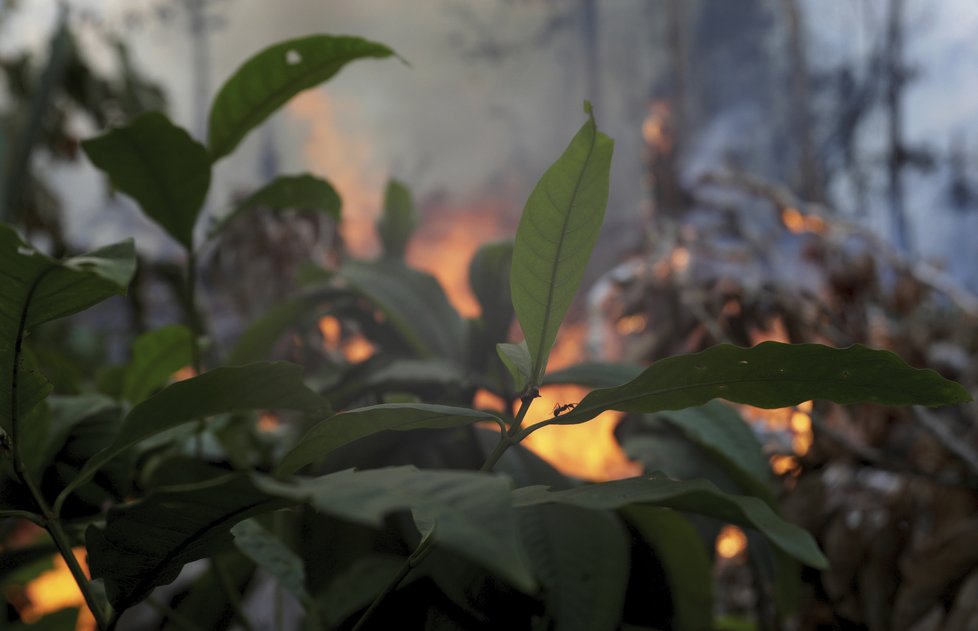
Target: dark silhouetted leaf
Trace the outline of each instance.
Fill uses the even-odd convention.
[[[712,588],[712,565],[701,538],[695,527],[680,514],[668,509],[639,506],[623,509],[623,514],[649,546],[653,548],[657,559],[661,565],[668,581],[674,609],[672,628],[678,631],[695,631],[712,628],[713,609]]]
[[[566,505],[544,505],[523,508],[517,511],[524,546],[543,589],[548,614],[553,618],[555,631],[611,631],[619,628],[629,575],[629,541],[626,530],[612,513],[586,510]]]
[[[174,125],[162,113],[150,112],[133,119],[128,125],[113,130],[102,136],[84,141],[82,147],[93,164],[108,175],[114,187],[134,198],[146,214],[189,251],[193,248],[193,230],[210,185],[210,161],[206,149],[181,128]]]
[[[637,377],[643,371],[642,367],[637,365],[593,362],[586,362],[573,365],[566,368],[548,373],[543,377],[542,384],[547,385],[576,384],[592,388],[606,388],[621,385]]]
[[[770,468],[759,441],[739,413],[730,406],[715,400],[700,407],[660,413],[656,416],[677,429],[690,441],[706,450],[740,488],[741,492],[759,497],[769,503],[773,502],[770,483]]]
[[[524,391],[530,382],[532,370],[532,361],[525,341],[518,344],[506,343],[500,343],[496,345],[497,354],[509,372],[513,380],[516,391],[520,392]]]
[[[311,599],[305,587],[305,571],[302,559],[279,539],[254,519],[247,519],[236,524],[231,529],[235,545],[239,550],[276,579],[282,587],[294,596],[301,603],[307,605]]]
[[[709,482],[702,480],[679,481],[658,477],[629,479],[600,483],[559,491],[551,491],[541,486],[526,487],[513,491],[516,507],[553,503],[563,503],[592,509],[607,510],[632,505],[648,505],[671,508],[714,517],[738,525],[757,529],[777,546],[801,561],[816,568],[827,568],[827,561],[808,532],[783,520],[764,502],[758,498],[725,494]]]
[[[124,294],[135,270],[135,252],[131,241],[108,246],[87,254],[62,261],[57,261],[37,252],[22,240],[12,228],[0,223],[0,376],[0,428],[11,434],[11,397],[17,350],[28,331],[43,323],[81,311],[111,296]],[[21,354],[17,374],[18,417],[24,420],[49,392],[49,385],[29,357]]]
[[[441,287],[433,276],[410,269],[398,261],[383,260],[379,261],[351,261],[345,264],[339,273],[349,284],[376,304],[387,316],[391,325],[400,335],[406,344],[422,357],[442,357],[460,362],[464,355],[465,339],[465,324],[448,301]]]
[[[250,131],[298,93],[315,86],[331,78],[347,63],[362,58],[384,58],[395,54],[388,47],[356,37],[321,35],[314,35],[281,42],[267,48],[247,60],[220,89],[212,104],[208,125],[210,154],[215,161],[231,152]]]
[[[378,222],[377,229],[382,242],[385,255],[397,259],[403,259],[407,244],[418,222],[418,218],[408,189],[404,184],[396,180],[391,180],[388,184],[385,195],[384,211]]]
[[[256,210],[268,210],[277,211],[293,209],[321,211],[339,222],[340,218],[341,199],[330,183],[311,174],[281,175],[236,205],[234,210],[211,229],[210,235],[217,235],[230,223],[242,214]]]
[[[436,523],[433,541],[486,567],[522,590],[533,591],[536,583],[520,551],[514,513],[509,500],[509,481],[504,477],[463,471],[422,471],[408,466],[363,471],[345,471],[312,479],[301,479],[291,484],[264,478],[258,480],[259,487],[269,493],[297,501],[309,503],[319,511],[357,523],[379,526],[384,516],[394,511],[413,510],[427,524]]]
[[[386,430],[406,431],[416,429],[437,429],[458,427],[482,421],[491,421],[502,424],[499,418],[491,414],[466,408],[416,403],[398,403],[370,406],[342,412],[322,421],[310,429],[285,457],[278,468],[278,473],[291,473],[336,449],[355,440]]]
[[[121,428],[113,443],[93,456],[74,480],[60,494],[56,503],[57,508],[72,490],[92,476],[99,468],[130,447],[145,439],[195,419],[227,412],[269,409],[285,409],[315,412],[328,411],[328,402],[303,384],[301,367],[285,362],[251,364],[239,367],[222,367],[184,381],[174,383],[132,408],[124,420]]]
[[[514,244],[511,239],[483,244],[475,253],[469,267],[469,281],[471,289],[479,302],[482,311],[481,316],[486,325],[490,343],[505,341],[508,336],[514,313],[511,297],[510,280]]]
[[[134,342],[132,348],[132,358],[125,372],[122,397],[134,404],[139,403],[159,388],[165,385],[174,372],[192,363],[192,332],[184,325],[169,325],[142,334]]]
[[[532,358],[531,385],[539,384],[558,330],[579,286],[601,227],[607,202],[613,141],[598,131],[589,104],[586,104],[588,119],[562,155],[547,171],[536,185],[525,206],[517,232],[514,249],[511,278],[512,301]]]
[[[259,491],[248,477],[240,475],[228,475],[201,482],[158,492],[136,502],[109,509],[104,529],[91,525],[85,533],[89,567],[93,578],[103,578],[108,600],[117,611],[124,610],[148,596],[154,587],[171,583],[185,564],[214,554],[232,543],[230,527],[246,518],[284,506],[289,503]]]
[[[716,397],[764,408],[788,407],[812,399],[825,399],[844,404],[862,402],[892,405],[942,405],[968,401],[971,397],[963,387],[942,377],[932,370],[911,368],[892,352],[871,349],[858,345],[837,349],[815,344],[786,344],[775,342],[765,342],[751,348],[719,345],[698,353],[658,360],[633,381],[617,387],[592,391],[571,411],[553,420],[559,424],[571,424],[583,422],[608,409],[630,412],[652,412],[700,406]]]

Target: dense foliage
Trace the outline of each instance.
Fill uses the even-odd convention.
[[[224,85],[213,104],[207,147],[159,113],[148,113],[82,145],[90,160],[186,251],[187,324],[148,331],[133,342],[130,362],[81,394],[53,396],[31,348],[30,333],[38,326],[125,292],[137,267],[131,240],[66,260],[51,259],[24,243],[12,227],[0,226],[0,422],[3,440],[0,520],[28,520],[44,528],[72,571],[101,629],[113,629],[128,610],[148,600],[169,626],[217,628],[233,620],[249,627],[248,584],[270,580],[302,607],[306,628],[483,628],[584,629],[712,627],[708,549],[691,514],[751,528],[765,538],[757,546],[782,611],[790,612],[801,564],[819,568],[827,563],[813,537],[776,514],[759,445],[736,412],[714,398],[774,409],[818,398],[844,403],[943,405],[969,399],[963,388],[931,371],[911,368],[892,353],[855,346],[845,349],[768,342],[749,349],[728,345],[656,362],[643,370],[596,363],[548,376],[547,358],[583,277],[606,207],[613,142],[599,131],[589,104],[583,126],[539,182],[527,201],[514,242],[489,243],[474,257],[469,276],[483,313],[467,321],[453,309],[435,279],[406,265],[402,254],[416,220],[407,188],[392,182],[379,228],[385,251],[380,258],[302,271],[299,292],[250,325],[232,349],[217,348],[197,311],[197,266],[202,247],[220,248],[225,228],[249,213],[312,209],[339,219],[341,201],[328,182],[307,174],[285,175],[261,187],[205,232],[199,220],[215,163],[294,94],[327,80],[352,60],[394,56],[388,47],[358,38],[319,35],[276,44],[248,60]],[[600,483],[573,482],[517,446],[528,435],[548,425],[586,423],[608,409],[638,414],[683,428],[685,440],[704,448],[736,484],[732,493],[704,480],[679,480],[657,475]],[[293,363],[269,360],[283,334],[330,313],[370,338],[381,351],[365,362],[331,361],[303,369]],[[541,385],[556,379],[596,388],[574,406],[535,424],[523,424]],[[257,415],[272,409],[288,424],[272,434],[256,429]],[[478,388],[505,401],[506,413],[472,407]],[[91,581],[71,552],[84,544]],[[513,344],[508,337],[514,315],[526,341]],[[172,374],[189,364],[195,375],[173,383]]]

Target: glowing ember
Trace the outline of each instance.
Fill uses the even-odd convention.
[[[670,256],[670,260],[672,268],[675,272],[682,272],[688,267],[690,260],[690,255],[689,250],[683,247],[676,247],[672,252]]]
[[[324,347],[328,349],[338,349],[341,337],[341,326],[339,320],[334,316],[329,315],[321,318],[318,322],[318,326],[322,335]]]
[[[794,234],[800,234],[806,231],[805,219],[801,212],[798,209],[789,207],[784,209],[782,212],[782,221],[787,229]]]
[[[627,335],[640,332],[644,330],[647,324],[647,320],[645,316],[641,314],[636,314],[623,317],[615,323],[615,329],[618,334],[623,335]]]
[[[341,351],[346,359],[352,363],[359,363],[369,359],[376,351],[376,347],[362,335],[358,334],[344,341],[341,347]]]
[[[818,234],[824,234],[827,230],[827,224],[823,218],[813,214],[804,214],[796,208],[788,207],[783,210],[781,214],[782,221],[787,229],[794,234],[801,234],[806,232]]]
[[[257,429],[263,433],[272,433],[279,429],[282,423],[278,416],[270,412],[265,411],[261,414],[257,422]]]
[[[344,338],[342,323],[334,316],[328,315],[321,318],[317,324],[323,337],[323,346],[328,350],[338,350],[349,363],[358,363],[370,358],[376,352],[376,348],[368,339],[358,332],[347,334]]]
[[[172,374],[170,378],[172,382],[177,382],[189,379],[198,375],[192,366],[185,366]]]
[[[773,455],[770,460],[771,469],[775,474],[780,476],[788,474],[795,475],[800,474],[798,461],[796,457],[787,455]]]
[[[724,559],[732,559],[741,555],[745,552],[748,543],[746,534],[738,527],[731,525],[726,525],[720,532],[716,540],[715,547],[717,554]]]
[[[94,618],[88,610],[82,595],[64,560],[59,555],[54,557],[53,568],[42,573],[24,587],[23,598],[14,598],[18,612],[25,622],[31,624],[48,614],[67,608],[79,608],[79,616],[76,626],[76,631],[90,631],[96,628]],[[82,546],[74,549],[75,556],[84,571],[88,573],[85,557],[86,552]]]
[[[660,100],[650,103],[649,112],[642,126],[642,136],[649,147],[659,152],[666,153],[672,149],[672,138],[670,133],[671,119],[671,113],[668,103]]]

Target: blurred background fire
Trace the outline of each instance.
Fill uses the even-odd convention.
[[[175,120],[202,135],[213,90],[245,56],[278,39],[319,31],[356,33],[391,44],[412,66],[378,65],[299,96],[218,169],[209,212],[282,170],[307,170],[331,180],[343,200],[342,224],[302,214],[245,222],[228,251],[209,259],[205,277],[218,344],[236,337],[244,322],[292,290],[289,281],[307,260],[325,264],[378,254],[377,220],[389,176],[410,185],[422,219],[406,252],[408,263],[435,276],[463,317],[478,316],[479,306],[468,286],[468,263],[480,244],[511,236],[530,188],[578,120],[582,98],[593,100],[600,126],[617,141],[608,218],[582,293],[549,361],[551,371],[598,359],[638,365],[723,342],[748,345],[768,340],[846,345],[858,342],[894,350],[913,365],[931,367],[975,390],[978,380],[978,171],[977,8],[968,0],[933,3],[922,0],[617,0],[523,0],[324,3],[250,0],[7,0],[0,3],[0,62],[4,196],[29,213],[31,236],[54,254],[135,234],[147,257],[127,313],[88,323],[112,357],[124,352],[124,334],[179,319],[165,298],[177,253],[118,196],[107,201],[99,179],[78,153],[79,140],[141,111],[167,107]],[[793,629],[973,629],[978,615],[978,435],[974,406],[943,412],[807,404],[784,410],[738,409],[764,444],[775,499],[785,515],[814,533],[833,565],[805,575],[804,604]],[[684,464],[637,447],[652,429],[645,420],[608,412],[588,424],[537,431],[526,446],[570,476],[605,481],[654,470],[679,475]],[[756,614],[758,628],[776,628],[762,589],[751,577],[750,535],[730,526],[714,529],[717,614]],[[40,558],[33,577],[0,575],[7,602],[28,623],[66,606],[84,608],[62,563]],[[358,365],[378,351],[364,331],[332,314],[296,338]],[[543,388],[528,421],[540,421],[588,392],[579,386],[554,385]],[[22,525],[0,532],[0,554],[13,554],[40,532]],[[507,403],[481,389],[474,404],[501,410]],[[263,431],[276,431],[278,419],[262,417]],[[78,629],[91,628],[91,618],[80,616]],[[27,146],[17,131],[34,130]]]

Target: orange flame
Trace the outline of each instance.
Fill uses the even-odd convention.
[[[42,573],[24,587],[23,593],[11,598],[21,618],[28,624],[33,624],[44,616],[66,608],[79,608],[79,615],[76,625],[76,631],[92,631],[96,628],[95,621],[64,559],[58,554],[53,561],[53,568]],[[88,572],[85,558],[86,552],[84,547],[78,547],[73,550],[75,556],[87,576]]]
[[[350,252],[357,257],[368,257],[379,253],[379,244],[374,225],[382,204],[382,193],[387,174],[377,166],[373,150],[364,137],[350,130],[355,127],[358,106],[328,97],[324,92],[310,90],[299,95],[287,106],[290,112],[308,124],[307,139],[304,148],[306,159],[312,170],[328,178],[339,194],[343,202],[341,233]]]
[[[623,414],[609,410],[584,424],[563,426],[548,426],[531,434],[523,444],[565,474],[598,481],[636,476],[641,473],[641,466],[629,460],[615,439],[613,432]],[[525,426],[550,418],[557,406],[580,401],[587,393],[589,389],[573,385],[542,386],[539,398],[535,400],[524,421]],[[582,360],[586,329],[584,325],[572,325],[562,328],[548,363],[548,371],[557,370]]]
[[[502,200],[485,200],[450,212],[440,208],[430,209],[408,246],[406,257],[410,265],[434,275],[445,290],[450,302],[464,317],[477,317],[481,311],[478,303],[470,289],[468,279],[469,262],[482,243],[512,234],[513,224],[508,218],[512,213],[512,205]]]

